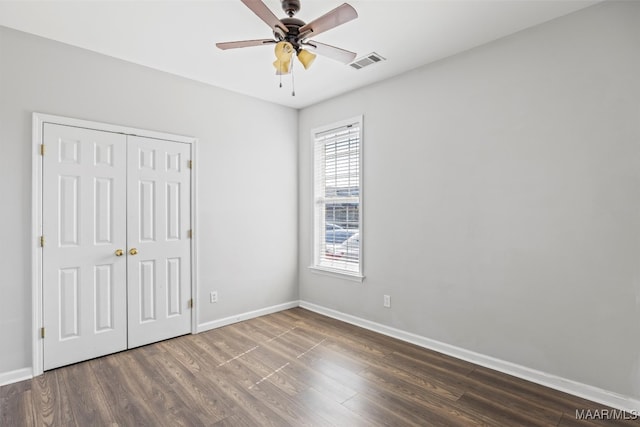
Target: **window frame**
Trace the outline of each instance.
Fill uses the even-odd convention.
[[[364,138],[363,115],[359,115],[354,117],[311,129],[310,135],[311,145],[311,172],[312,176],[311,183],[312,206],[311,213],[311,262],[309,268],[312,272],[353,281],[360,282],[364,281],[363,244],[364,239],[363,230],[363,143]],[[323,235],[319,229],[326,227],[326,221],[316,221],[318,205],[316,194],[316,135],[345,127],[351,125],[356,125],[359,127],[358,158],[359,165],[358,188],[358,214],[359,252],[358,267],[357,271],[333,266],[322,265],[319,253],[321,246],[319,240]]]

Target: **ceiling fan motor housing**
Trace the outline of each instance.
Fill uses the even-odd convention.
[[[280,40],[286,41],[292,44],[297,53],[300,48],[300,34],[299,29],[306,24],[305,22],[299,19],[290,17],[281,19],[281,22],[288,28],[288,32],[284,34],[279,34],[276,32],[273,34]]]
[[[291,17],[295,15],[300,9],[300,1],[298,0],[282,0],[282,8],[289,17]]]

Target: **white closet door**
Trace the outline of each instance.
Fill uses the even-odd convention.
[[[191,329],[189,301],[191,297],[191,276],[190,272],[191,256],[189,234],[190,222],[190,191],[191,175],[188,166],[191,155],[190,144],[132,136],[128,136],[128,143],[128,251],[128,302],[129,348],[135,347],[189,333]]]
[[[127,345],[126,256],[116,256],[117,249],[126,250],[126,136],[118,134],[60,125],[44,124],[43,141],[47,149],[43,159],[43,233],[45,240],[43,251],[43,317],[46,334],[44,342],[44,370],[50,369],[126,349]]]

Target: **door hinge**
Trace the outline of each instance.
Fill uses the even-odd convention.
[[[191,169],[193,168],[193,162],[194,161],[190,160],[188,162],[188,168]]]
[[[41,156],[44,156],[46,149],[44,144],[40,144],[40,152]]]
[[[189,299],[188,303],[188,307],[191,308],[193,308],[193,299]]]
[[[46,237],[42,236],[40,238],[40,246],[43,247],[45,246],[45,238]]]
[[[191,239],[193,235],[192,231],[190,228],[187,232],[187,237]]]
[[[41,327],[40,330],[40,335],[43,340],[45,337],[45,327]]]

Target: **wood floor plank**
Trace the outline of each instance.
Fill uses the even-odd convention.
[[[563,412],[557,408],[540,404],[540,402],[530,400],[525,396],[511,393],[507,390],[488,386],[471,378],[466,384],[467,393],[471,393],[482,396],[491,396],[492,400],[498,402],[502,405],[518,413],[535,413],[536,417],[552,425],[556,425],[562,416]]]
[[[227,396],[235,401],[238,414],[244,419],[249,420],[250,425],[255,426],[261,425],[274,427],[292,425],[278,414],[267,404],[250,393],[248,388],[236,383],[225,381],[228,387],[224,389]],[[221,370],[227,369],[223,367]]]
[[[20,420],[18,410],[18,402],[22,395],[26,389],[26,387],[30,385],[28,381],[23,381],[21,382],[0,387],[0,425],[17,425],[18,421]]]
[[[404,342],[299,308],[295,308],[193,335],[185,336],[50,371],[32,380],[0,387],[0,423],[1,427],[50,426],[172,426],[350,426],[522,426],[640,426],[639,419],[577,419],[576,410],[610,409],[591,402]]]
[[[299,363],[292,363],[284,370],[280,372],[280,375],[286,377],[292,377],[302,382],[307,385],[307,389],[301,392],[303,393],[309,389],[313,389],[317,392],[338,403],[343,403],[358,393],[346,384],[346,378],[335,379],[323,373],[307,363],[301,362]]]
[[[334,399],[331,394],[317,390],[316,387],[312,387],[298,394],[298,402],[309,410],[317,413],[334,426],[348,426],[352,427],[365,426],[369,426],[372,424],[364,418],[349,409],[338,401],[341,399]],[[354,397],[355,395],[349,397]]]
[[[32,385],[31,381],[27,380],[11,384],[0,387],[0,399],[9,398],[9,399],[22,393],[30,389],[31,389]]]
[[[425,349],[420,349],[413,346],[400,350],[395,350],[385,357],[399,364],[411,364],[413,369],[427,370],[429,371],[436,370],[444,372],[448,374],[453,373],[466,376],[475,370],[477,366],[465,361],[460,360],[449,356]]]
[[[416,369],[412,364],[408,364],[399,363],[397,359],[389,359],[388,355],[381,366],[387,374],[399,379],[410,383],[421,388],[430,393],[436,394],[454,401],[461,397],[465,390],[462,382],[465,377],[459,376],[455,373],[451,374],[458,381],[442,381],[436,376],[428,375],[433,370],[424,368]]]
[[[215,384],[214,394],[220,394],[224,399],[224,407],[230,408],[222,414],[226,415],[230,412],[237,412],[241,418],[248,421],[250,425],[288,425],[283,419],[269,407],[250,394],[249,388],[261,379],[259,373],[254,372],[251,367],[238,358],[222,365],[210,365],[204,376],[191,378],[191,381],[198,381],[198,378],[206,378],[208,382]],[[230,416],[215,422],[223,424]],[[202,387],[212,388],[210,384]],[[170,363],[159,359],[163,363]]]
[[[357,395],[345,402],[343,405],[352,412],[363,419],[371,426],[418,426],[419,424],[405,418],[391,408],[382,403],[372,400],[366,396],[358,393]]]
[[[251,367],[254,372],[259,372],[262,376],[254,384],[258,384],[267,380],[289,395],[294,396],[298,393],[308,388],[308,385],[299,378],[291,375],[287,372],[291,369],[291,365],[297,363],[292,359],[282,359],[279,363],[273,359],[261,358],[265,352],[260,352],[255,354],[251,354],[244,358],[240,363],[244,363]]]
[[[542,427],[547,426],[553,426],[557,425],[561,418],[562,414],[558,413],[553,419],[543,418],[536,413],[530,412],[523,412],[510,406],[508,401],[498,401],[487,396],[482,396],[472,392],[467,392],[456,402],[455,406],[478,418],[490,419],[493,425],[507,426],[524,425],[533,427],[538,426]]]
[[[78,425],[73,414],[73,403],[70,399],[69,395],[65,390],[64,382],[61,379],[63,374],[62,370],[55,370],[53,373],[53,378],[54,392],[56,395],[53,425],[78,426]]]
[[[168,365],[155,363],[159,360],[164,361],[171,361],[175,359],[161,355],[147,355],[142,348],[128,353],[129,358],[125,362],[131,369],[136,371],[138,389],[142,394],[149,409],[161,417],[164,421],[176,426],[206,425],[212,419],[216,420],[220,418],[214,416],[209,406],[205,405],[200,406],[200,410],[195,412],[187,409],[193,396],[189,394],[190,388],[189,375],[184,375],[184,367],[175,362]]]
[[[255,427],[255,423],[253,420],[245,418],[242,414],[234,414],[217,422],[211,425],[214,427]]]
[[[556,425],[562,414],[561,410],[548,407],[502,389],[488,386],[482,382],[470,376],[466,365],[460,365],[461,369],[449,361],[450,357],[442,355],[443,362],[433,358],[432,352],[427,353],[423,360],[418,360],[419,354],[411,352],[412,356],[395,352],[387,357],[390,363],[389,369],[398,377],[411,381],[417,379],[426,383],[425,388],[433,387],[437,390],[448,392],[453,396],[461,397],[465,391],[472,390],[482,395],[491,395],[494,400],[507,403],[513,410],[524,412],[531,411],[536,413],[538,418],[551,425]]]
[[[245,379],[249,376],[256,378],[255,373],[245,369],[238,361],[219,367],[212,367],[216,372],[206,372],[202,377],[207,381],[196,381],[200,392],[205,393],[214,401],[212,405],[225,417],[214,424],[225,425],[229,422],[236,422],[240,425],[248,425],[252,426],[261,425],[286,425],[282,419],[268,407],[246,391],[253,383]],[[190,410],[199,411],[201,409],[197,399],[189,403]],[[242,381],[237,380],[242,377]]]
[[[588,403],[593,404],[581,398],[558,391],[551,393],[549,388],[519,378],[482,367],[478,367],[467,377],[476,381],[469,383],[469,387],[473,389],[496,389],[508,391],[510,393],[521,396],[530,401],[545,407],[556,409],[561,411],[572,410]]]
[[[456,402],[462,395],[458,393],[452,393],[448,390],[423,380],[417,376],[413,377],[406,375],[398,375],[398,371],[381,367],[370,367],[358,374],[365,378],[374,380],[382,384],[386,384],[400,391],[407,399],[414,400],[435,399],[446,402]]]
[[[91,366],[110,407],[110,411],[114,417],[114,422],[119,425],[155,426],[161,425],[162,419],[149,408],[143,397],[144,395],[137,384],[140,379],[135,371],[129,369],[125,371],[118,368],[118,361],[123,357],[122,353],[108,356],[90,361]],[[63,368],[55,371],[67,369]]]
[[[368,389],[365,394],[375,400],[381,399],[394,406],[398,412],[404,413],[406,418],[416,413],[420,418],[427,420],[430,425],[445,425],[454,423],[460,423],[460,425],[481,423],[482,418],[471,411],[467,411],[454,403],[458,400],[435,393],[430,393],[426,390],[409,382],[397,379],[391,374],[382,369],[370,368],[359,374],[369,380],[374,386]]]
[[[170,358],[154,356],[144,359],[153,362],[148,364],[159,384],[165,387],[172,387],[181,396],[180,403],[184,411],[192,405],[200,410],[193,412],[205,425],[217,422],[230,416],[233,412],[232,404],[226,397],[222,389],[213,381],[198,381],[199,376],[208,377],[215,374],[214,368],[207,365],[205,360],[199,360],[195,363],[184,362],[187,357],[192,356],[194,361],[198,358],[197,353],[185,351],[188,340],[181,344],[165,342],[170,354],[174,356],[177,364],[169,364]]]
[[[465,424],[459,420],[453,419],[444,420],[440,418],[436,419],[423,411],[411,411],[403,405],[398,403],[397,399],[392,395],[376,390],[372,390],[372,393],[365,394],[359,394],[345,402],[344,406],[368,421],[370,425],[379,426],[456,426],[483,425],[481,424]]]
[[[196,352],[208,355],[209,364],[217,366],[221,363],[223,363],[230,358],[229,354],[218,351],[218,348],[215,343],[220,341],[220,331],[213,330],[190,336],[192,344],[198,348]],[[152,345],[147,347],[153,347]]]
[[[298,398],[285,392],[270,380],[259,383],[248,391],[259,400],[265,403],[289,424],[293,426],[310,426],[329,427],[332,425],[319,413],[311,410],[300,402]]]
[[[237,324],[237,329],[244,335],[249,337],[256,342],[266,342],[281,334],[286,332],[293,327],[286,328],[278,324],[261,320],[264,318],[259,318],[251,322],[241,322]]]
[[[36,415],[35,425],[42,426],[54,426],[56,394],[52,391],[51,382],[55,377],[54,372],[45,372],[44,374],[37,377],[32,380],[32,396],[34,407],[34,411]]]
[[[79,363],[70,366],[66,369],[56,371],[56,376],[60,390],[62,395],[68,395],[71,408],[74,417],[78,425],[96,425],[105,424],[113,419],[108,405],[93,373],[88,363]]]
[[[25,400],[28,400],[31,394],[32,381],[21,381],[21,382],[5,386],[0,388],[0,426],[5,426],[20,425],[26,412],[32,415],[25,406]]]
[[[319,347],[311,354],[309,356],[310,363],[312,363],[316,360],[320,360],[329,362],[339,366],[351,372],[356,373],[372,366],[372,359],[369,357],[364,357],[360,358],[354,354],[352,350],[342,347],[331,340],[327,340],[323,345]]]
[[[309,368],[323,375],[357,393],[365,391],[370,385],[364,378],[357,374],[365,368],[358,366],[357,369],[352,369],[348,366],[346,366],[337,361],[330,358],[323,358],[321,355],[306,362],[309,366]],[[320,353],[323,355],[326,353]]]
[[[24,392],[20,401],[20,418],[25,425],[38,425],[38,415],[35,411],[35,407],[33,403],[33,392],[31,389]]]

